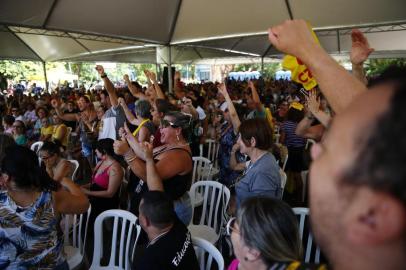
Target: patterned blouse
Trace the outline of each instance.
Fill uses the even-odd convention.
[[[65,259],[62,253],[63,243],[62,234],[59,233],[57,217],[54,211],[52,201],[52,192],[42,192],[38,198],[32,205],[25,208],[20,207],[8,196],[7,191],[0,191],[0,269],[52,269],[63,263]]]

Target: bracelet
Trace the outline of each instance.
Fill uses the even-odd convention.
[[[102,75],[101,73],[101,78],[106,78],[107,76],[106,72],[105,74],[104,72]]]
[[[132,158],[128,159],[126,159],[127,164],[131,163],[132,162],[136,159],[138,158],[134,155]]]
[[[124,154],[124,158],[127,162],[127,163],[132,161],[136,159],[137,158],[135,154],[132,149],[130,149]]]

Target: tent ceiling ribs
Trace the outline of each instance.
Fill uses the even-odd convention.
[[[178,4],[172,24],[170,30],[169,36],[167,41],[167,45],[170,45],[171,41],[172,41],[178,19],[180,11],[182,4],[182,0],[177,0],[179,1]]]
[[[292,10],[290,4],[289,0],[285,0],[285,4],[289,15],[289,17],[292,21],[294,17],[293,16]]]
[[[40,54],[38,54],[23,40],[15,33],[8,27],[7,27],[11,34],[13,35],[28,48],[35,56],[39,58],[41,62],[45,62],[44,61],[39,55]]]
[[[47,25],[50,18],[53,12],[58,0],[54,0],[49,10],[48,11],[47,15],[42,25],[43,28],[46,28],[46,24]]]
[[[88,48],[82,43],[75,38],[71,35],[68,33],[67,33],[71,39],[72,39],[83,48],[88,52],[91,53],[91,50]]]

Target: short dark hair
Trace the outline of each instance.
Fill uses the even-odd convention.
[[[171,105],[168,100],[164,99],[159,99],[159,98],[155,100],[155,104],[158,112],[161,113],[165,114],[164,115],[169,111],[170,111],[170,105]]]
[[[272,130],[269,124],[265,119],[259,118],[255,118],[253,119],[249,119],[242,122],[240,126],[239,131],[241,135],[241,138],[245,145],[249,147],[251,144],[250,142],[251,138],[255,138],[256,144],[256,148],[263,150],[269,150],[272,146]]]
[[[12,115],[7,115],[3,116],[3,121],[8,125],[12,125],[14,123],[15,119]]]
[[[304,111],[302,110],[298,110],[292,107],[288,110],[287,114],[287,118],[286,116],[287,121],[293,121],[291,122],[299,123],[304,117]]]
[[[144,193],[140,207],[140,212],[146,217],[147,217],[154,226],[159,228],[163,228],[171,224],[175,221],[176,214],[174,210],[173,202],[164,192],[160,191],[149,191]]]
[[[390,67],[376,80],[374,84],[380,84],[395,83],[395,89],[385,112],[378,116],[373,123],[369,135],[364,132],[358,136],[364,137],[362,147],[353,163],[354,165],[345,172],[342,178],[345,183],[356,185],[364,185],[376,190],[382,191],[390,194],[402,202],[406,208],[406,167],[404,163],[406,159],[406,140],[403,138],[406,133],[406,111],[404,105],[406,102],[406,67]]]
[[[46,141],[44,143],[40,149],[40,151],[45,151],[50,154],[52,155],[55,154],[60,155],[61,153],[60,144],[58,143]]]
[[[109,97],[108,91],[104,89],[99,93],[102,94],[106,97]]]
[[[60,188],[60,184],[52,179],[50,177],[44,168],[40,167],[38,163],[38,156],[32,151],[24,146],[13,145],[6,149],[4,158],[1,164],[1,171],[10,176],[18,188],[25,190],[48,191],[55,191]]]
[[[118,161],[119,159],[119,157],[115,154],[113,144],[114,144],[114,140],[110,138],[104,138],[106,139],[101,139],[97,141],[96,146],[96,148],[101,154],[110,156],[116,160]]]

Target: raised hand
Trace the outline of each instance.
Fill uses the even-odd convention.
[[[320,100],[317,96],[317,95],[316,91],[313,90],[309,92],[309,96],[306,99],[306,106],[309,112],[310,111],[314,116],[318,111],[319,113],[320,107]]]
[[[357,29],[353,29],[351,34],[352,44],[350,56],[351,63],[355,65],[359,65],[363,63],[374,50],[375,49],[371,48],[367,39],[361,31]]]
[[[151,143],[147,142],[144,142],[140,144],[140,146],[144,154],[145,160],[152,160],[153,158],[153,145]]]
[[[126,105],[124,98],[120,97],[118,99],[118,103],[123,106],[124,105]]]
[[[121,155],[121,156],[128,152],[130,149],[129,145],[128,145],[127,141],[123,140],[116,140],[113,145],[114,151],[117,155]]]
[[[57,108],[61,107],[60,106],[60,104],[58,100],[56,99],[52,99],[51,102],[51,106],[56,109]]]
[[[180,80],[181,76],[181,75],[179,71],[176,71],[174,75],[174,80],[176,81]]]
[[[227,96],[228,94],[227,89],[225,83],[221,83],[218,87],[218,89],[223,96]]]
[[[156,82],[156,74],[154,72],[150,71],[149,73],[149,77],[152,82]]]
[[[283,23],[279,25],[272,27],[268,29],[268,37],[270,42],[280,51],[297,57],[302,58],[308,54],[308,51],[318,46],[312,35],[310,30],[309,30],[307,22],[303,20],[288,20]]]
[[[102,65],[96,65],[96,67],[95,68],[99,75],[101,75],[105,74],[104,69]]]

